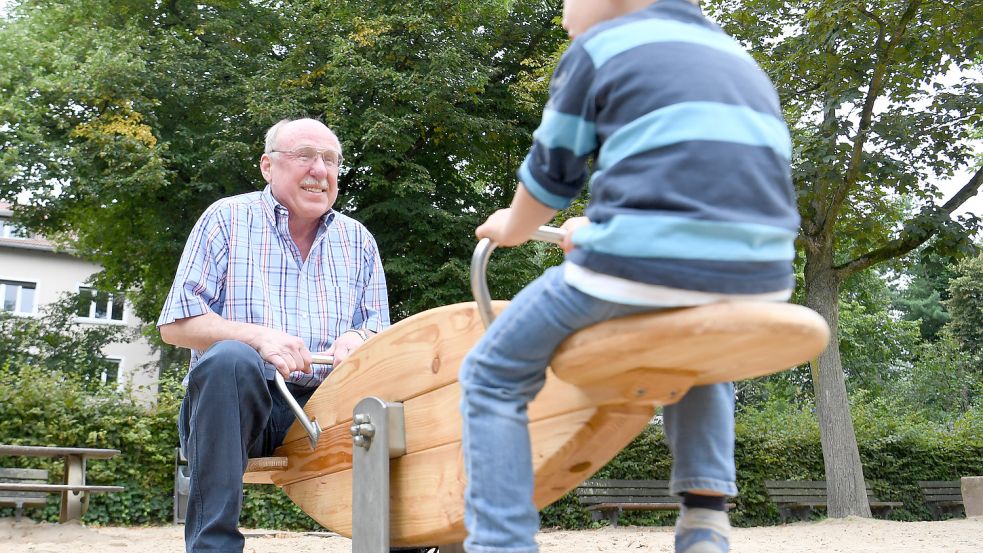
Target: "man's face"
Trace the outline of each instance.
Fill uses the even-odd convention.
[[[309,153],[311,149],[321,152],[330,149],[340,154],[341,147],[337,137],[322,123],[308,118],[287,123],[279,132],[276,141],[275,152],[262,154],[260,165],[265,180],[270,183],[273,195],[289,212],[292,219],[310,220],[319,218],[332,207],[337,197],[338,166],[325,163],[320,155],[315,155],[312,160],[304,160],[297,152]]]

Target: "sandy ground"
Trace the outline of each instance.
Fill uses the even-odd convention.
[[[797,523],[781,526],[733,529],[732,553],[983,553],[983,517],[936,522],[898,522],[853,518]],[[40,524],[25,519],[17,524],[10,518],[0,519],[0,553],[62,553],[107,552],[134,553],[180,553],[184,551],[182,526],[132,528],[114,527],[88,527],[78,524]],[[538,537],[542,553],[617,552],[635,553],[654,552],[672,553],[672,529],[667,527],[621,527],[581,531],[542,531]],[[350,540],[332,533],[297,533],[260,530],[244,530],[246,537],[245,553],[349,553],[353,548]]]

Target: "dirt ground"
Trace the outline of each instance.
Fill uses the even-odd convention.
[[[983,517],[935,522],[900,522],[853,518],[797,523],[779,526],[734,529],[731,540],[732,553],[983,553]],[[49,524],[23,520],[16,524],[12,518],[0,519],[0,550],[4,553],[77,553],[98,552],[141,553],[183,553],[183,526],[140,527],[89,527],[78,524]],[[580,531],[545,530],[538,535],[542,553],[619,552],[637,553],[654,552],[672,553],[672,527],[634,527],[633,526]],[[331,533],[298,533],[261,530],[244,530],[246,537],[245,553],[347,553],[352,551],[351,540]]]

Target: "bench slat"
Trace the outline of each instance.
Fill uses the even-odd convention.
[[[0,468],[0,481],[15,480],[34,480],[45,481],[48,477],[48,471],[44,469],[7,468]]]
[[[961,493],[957,494],[949,493],[937,493],[933,494],[927,493],[923,494],[926,500],[931,501],[962,501],[963,499]]]
[[[961,481],[957,480],[952,481],[919,481],[918,483],[920,487],[925,488],[930,488],[961,489]]]
[[[630,488],[634,489],[645,488],[663,488],[668,489],[670,482],[667,480],[623,480],[612,479],[608,480],[588,480],[582,483],[578,488]]]
[[[577,495],[583,497],[595,496],[604,497],[614,497],[636,495],[670,496],[668,488],[661,489],[651,488],[614,488],[600,489],[592,488],[584,489],[578,488]]]
[[[585,497],[580,499],[580,503],[588,505],[597,504],[609,504],[613,505],[630,504],[644,504],[663,503],[679,505],[681,499],[674,497],[659,497],[637,496],[624,496],[619,498],[599,497]]]
[[[588,510],[604,510],[611,509],[634,510],[676,510],[680,508],[680,503],[606,503],[602,504],[588,506]]]
[[[95,493],[108,492],[117,492],[124,491],[125,487],[117,486],[79,485],[53,484],[34,484],[12,483],[4,483],[0,482],[0,491],[23,491],[56,492],[71,491]]]
[[[57,457],[69,455],[78,455],[93,459],[107,459],[120,454],[120,450],[110,449],[63,447],[31,446],[10,445],[0,445],[0,455],[17,456],[50,457]]]

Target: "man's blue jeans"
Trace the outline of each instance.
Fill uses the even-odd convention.
[[[237,528],[242,504],[242,478],[249,458],[268,456],[281,444],[295,417],[272,381],[266,381],[264,374],[264,361],[254,349],[239,341],[223,341],[215,344],[204,354],[189,375],[187,392],[181,406],[178,423],[181,446],[188,460],[190,472],[190,487],[185,533],[187,553],[210,552],[239,553],[243,552],[244,538]],[[315,389],[288,384],[288,388],[301,405],[305,404]]]
[[[599,300],[565,284],[561,267],[553,267],[518,294],[463,361],[459,378],[462,389],[463,443],[468,485],[465,494],[465,523],[468,533],[464,548],[470,553],[532,553],[538,550],[534,538],[539,526],[538,515],[532,501],[533,481],[527,406],[544,385],[546,368],[556,348],[569,334],[594,323],[659,308],[617,304]],[[665,432],[673,455],[671,492],[678,493],[689,490],[711,490],[727,495],[737,495],[734,456],[734,385],[727,383],[693,388],[679,402],[664,409]],[[603,365],[606,355],[618,355],[617,350],[601,354],[595,362]]]

